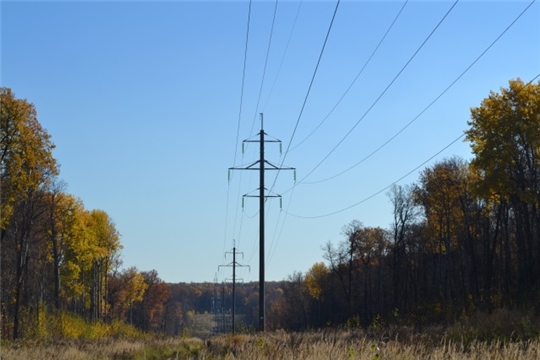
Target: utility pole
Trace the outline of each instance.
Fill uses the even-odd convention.
[[[263,114],[260,112],[261,127],[258,140],[244,140],[243,143],[256,142],[260,143],[260,159],[246,167],[232,167],[228,170],[259,170],[259,260],[259,331],[265,331],[265,210],[264,206],[266,198],[273,197],[282,197],[279,195],[265,195],[266,188],[265,187],[265,170],[296,170],[295,168],[289,167],[279,167],[271,163],[265,159],[265,142],[274,142],[282,144],[280,140],[269,139],[265,139],[265,135],[263,123]],[[245,194],[244,197],[258,197]]]
[[[233,272],[232,283],[233,283],[232,290],[232,334],[236,333],[235,332],[235,302],[236,294],[235,290],[236,278],[236,267],[248,267],[249,269],[249,265],[242,265],[237,262],[236,261],[236,255],[237,253],[242,254],[242,258],[243,257],[243,253],[241,252],[237,252],[235,247],[233,247],[233,251],[231,252],[226,252],[226,254],[232,254],[233,256],[233,262],[227,265],[221,265],[218,267],[231,267],[233,268]]]

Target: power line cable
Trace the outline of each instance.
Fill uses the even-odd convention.
[[[351,206],[332,213],[314,217],[301,216],[289,213],[289,209],[292,202],[292,196],[294,192],[294,189],[298,183],[290,189],[285,192],[292,191],[285,214],[280,233],[278,237],[278,243],[281,236],[287,216],[290,215],[301,218],[318,218],[326,216],[330,216],[347,210],[360,204],[368,200],[386,190],[412,173],[453,144],[466,134],[463,134],[429,159],[390,185],[370,196]],[[514,24],[530,7],[536,0],[533,0],[518,16],[486,49],[473,63],[430,104],[415,118],[400,131],[384,144],[367,157],[371,156],[378,151],[394,138],[420,116],[441,97],[478,61]],[[540,75],[540,73],[526,84],[527,85],[536,80]],[[269,261],[270,262],[275,251],[275,247],[271,254]]]
[[[333,13],[320,53],[313,73],[299,114],[292,134],[281,162],[279,167],[283,166],[293,140],[300,121],[308,99],[315,78],[329,37],[341,0],[337,0]],[[274,188],[277,180],[281,170],[277,170],[274,180],[270,189],[271,192]]]
[[[521,17],[531,6],[536,0],[534,0],[514,19],[476,59],[449,85],[433,100],[416,116],[404,126],[385,142],[365,157],[350,167],[334,175],[321,180],[306,182],[301,181],[298,183],[307,184],[316,184],[331,180],[348,172],[368,159],[391,142],[420,117],[430,108],[472,68],[500,39]]]
[[[281,211],[278,217],[278,221],[276,222],[276,226],[274,230],[274,235],[271,242],[268,260],[267,263],[267,267],[268,267],[272,260],[281,238],[287,217],[287,214],[290,207],[292,198],[294,193],[294,187],[289,197],[289,201],[287,203],[287,208],[285,212]],[[277,234],[278,232],[279,222],[281,218],[282,213],[285,213],[279,232],[279,234]],[[274,246],[274,242],[275,240],[275,244]]]
[[[359,205],[369,200],[383,192],[399,182],[417,170],[436,157],[448,148],[466,135],[466,133],[463,133],[439,151],[422,163],[398,179],[393,182],[389,185],[367,197],[351,205],[336,211],[329,213],[321,215],[313,216],[303,216],[294,214],[287,211],[287,214],[299,218],[312,219],[317,218],[321,218],[331,216],[343,212]],[[516,95],[524,89],[530,84],[540,77],[540,72],[532,79],[527,83],[518,91],[517,90]],[[532,1],[535,2],[536,0]]]
[[[341,0],[337,0],[327,32],[313,73],[303,103],[292,134],[290,139],[286,150],[279,167],[281,168],[285,161],[285,159],[295,135],[298,126],[311,91],[323,54],[335,19]],[[277,170],[277,172],[270,190],[271,191],[274,189],[280,170]]]
[[[235,143],[235,149],[233,161],[233,166],[237,165],[236,164],[238,148],[238,144],[242,114],[243,101],[246,75],[248,49],[251,17],[252,0],[249,1],[248,9],[246,31],[244,51],[243,69],[242,74],[241,88],[239,110],[237,123],[237,127]],[[238,218],[238,200],[237,203],[235,217],[233,228],[233,236],[235,235]],[[240,182],[238,192],[240,195],[241,177],[243,175],[240,175]],[[228,212],[228,206],[229,193],[227,196],[227,214]],[[226,235],[225,234],[224,245],[224,251],[225,249]],[[228,187],[229,192],[230,187]],[[237,195],[237,200],[239,198]]]
[[[296,26],[297,21],[303,2],[303,0],[301,0],[298,6],[291,30],[289,34],[287,42],[277,71],[273,81],[266,101],[263,107],[263,113],[266,108],[270,99],[276,84],[277,80],[279,77],[284,61],[289,48],[290,43]]]
[[[258,112],[264,83],[270,51],[273,37],[275,21],[277,12],[278,4],[278,0],[275,0],[274,10],[273,15],[269,38],[266,55],[261,83],[260,87],[256,106],[250,133],[250,137],[253,133],[253,131]]]
[[[280,166],[281,167],[284,163],[295,135],[309,96],[323,55],[335,19],[341,0],[338,0],[335,7],[325,38],[324,42],[322,47],[312,76],[303,103],[290,139],[288,144]],[[276,175],[276,179],[278,178],[279,172]],[[274,186],[272,184],[272,189]]]
[[[245,85],[246,69],[248,48],[250,27],[251,12],[252,4],[252,0],[250,0],[249,3],[247,21],[244,54],[243,67],[242,76],[241,89],[239,111],[237,125],[236,137],[235,144],[235,152],[233,162],[233,166],[235,166],[236,162],[238,147],[238,143],[240,128],[241,119],[243,103],[244,91]]]
[[[318,167],[332,155],[335,151],[348,137],[366,116],[375,106],[383,96],[403,72],[412,61],[427,42],[454,8],[460,0],[456,0],[438,23],[419,47],[393,79],[367,110],[364,113],[360,118],[346,134],[319,163],[300,180],[299,183],[303,182],[306,178],[310,176]],[[287,153],[286,151],[285,155],[286,157]]]
[[[395,17],[383,36],[371,54],[353,80],[345,91],[341,96],[337,102],[323,119],[306,137],[290,150],[291,152],[300,146],[314,134],[326,121],[342,101],[351,89],[372,59],[377,52],[380,47],[398,19],[403,11],[409,0],[406,0]]]
[[[337,107],[350,90],[376,53],[390,31],[401,14],[409,0],[406,0],[398,13],[387,30],[370,56],[352,82],[338,101],[326,116],[308,136],[297,145],[294,149],[298,147],[304,142],[324,123]],[[321,57],[323,52],[339,5],[339,1],[338,1],[332,18],[320,56],[307,93],[299,116],[285,154],[293,149],[289,149],[291,144],[307,100]],[[272,248],[279,224],[280,215],[278,218],[278,222],[275,229],[270,248],[272,249],[268,261],[270,262],[273,257],[282,234],[290,204],[294,190],[295,185],[286,192],[293,190],[290,197],[280,231],[273,249]],[[271,188],[273,188],[276,182],[279,172],[278,172]],[[284,162],[286,155],[285,155],[282,164]]]
[[[329,213],[320,215],[312,216],[303,216],[294,214],[289,212],[288,215],[299,218],[311,219],[318,218],[328,217],[345,211],[355,207],[365,202],[378,195],[405,178],[433,159],[440,154],[449,147],[465,136],[465,134],[461,134],[460,136],[455,139],[435,154],[425,161],[389,185],[367,197],[351,205],[336,211]]]

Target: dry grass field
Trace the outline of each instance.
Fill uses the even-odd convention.
[[[261,335],[225,335],[211,338],[205,341],[196,338],[186,339],[116,340],[72,341],[67,342],[11,344],[1,348],[1,358],[5,360],[26,359],[90,360],[91,359],[251,359],[266,359],[270,360],[287,359],[344,359],[353,360],[400,359],[404,360],[423,359],[443,360],[452,359],[520,359],[540,359],[540,340],[534,340],[505,342],[501,341],[487,342],[473,341],[469,342],[449,340],[445,337],[435,342],[433,337],[428,335],[418,335],[400,340],[398,335],[395,339],[386,338],[376,339],[356,331],[318,331],[320,332],[300,333],[272,332]]]
[[[367,360],[390,359],[412,360],[421,359],[483,359],[540,359],[540,326],[527,315],[506,311],[500,311],[492,315],[479,315],[465,319],[449,327],[433,326],[416,329],[407,326],[370,328],[365,330],[359,328],[339,329],[328,328],[323,330],[299,333],[278,331],[261,334],[230,334],[210,337],[205,340],[197,338],[178,338],[140,337],[136,339],[109,338],[78,340],[42,340],[2,343],[0,358],[4,360],[21,359],[91,360],[98,359],[232,359],[270,359],[275,360],[310,359],[314,360],[325,359]]]

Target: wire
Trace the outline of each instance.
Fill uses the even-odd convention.
[[[355,207],[365,202],[378,195],[405,178],[414,172],[427,163],[440,154],[449,147],[465,136],[465,134],[461,134],[460,136],[455,139],[435,154],[425,161],[389,185],[367,197],[351,205],[336,211],[329,213],[321,215],[313,216],[303,216],[294,214],[290,212],[287,214],[295,217],[308,219],[321,218],[331,216],[345,211]]]
[[[258,96],[257,103],[255,109],[255,113],[253,119],[250,135],[254,133],[253,132],[258,111],[261,98],[262,91],[264,83],[267,67],[273,36],[275,22],[278,5],[278,0],[275,1],[272,23],[269,38],[267,49],[265,61],[264,65],[262,78]]]
[[[280,167],[283,165],[289,151],[290,147],[295,135],[309,96],[312,87],[326,46],[336,15],[338,9],[340,4],[341,0],[337,0],[334,10],[331,21],[328,28],[324,42],[322,47],[312,76],[303,103],[290,139],[281,163]],[[279,174],[279,170],[276,175],[276,181]],[[272,189],[274,186],[272,184]],[[275,179],[274,182],[275,185]]]
[[[354,125],[345,135],[333,148],[319,163],[298,182],[301,183],[308,177],[325,161],[333,154],[338,147],[342,144],[365,117],[369,113],[388,90],[402,73],[406,68],[412,61],[427,42],[454,8],[460,0],[456,0],[428,36],[419,47],[402,68],[388,85],[372,104],[364,113],[360,118]]]
[[[295,135],[296,131],[305,107],[319,67],[326,45],[328,41],[329,37],[341,0],[337,0],[333,13],[319,56],[307,90],[304,100],[291,137],[284,155],[281,161],[279,168],[283,166],[285,159]],[[274,189],[276,182],[280,172],[280,169],[278,169],[272,185],[270,191]],[[272,249],[273,239],[270,245]],[[275,239],[275,232],[274,237]],[[279,224],[279,218],[278,221]]]
[[[293,140],[300,121],[315,78],[330,34],[336,15],[341,0],[338,0],[335,7],[323,44],[313,73],[299,114],[292,134],[286,149],[285,153],[282,158],[279,168],[283,167],[286,158]],[[277,180],[281,171],[282,170],[278,169],[271,187],[270,190],[271,192],[274,188]]]
[[[286,46],[284,51],[277,71],[275,76],[267,99],[263,107],[263,113],[266,106],[267,106],[273,92],[276,83],[282,68],[283,63],[285,58],[288,51],[289,45],[292,38],[292,35],[295,29],[297,21],[303,2],[303,0],[301,0],[297,9],[297,10],[291,31],[288,38]]]
[[[303,216],[294,214],[287,211],[286,214],[299,218],[312,219],[317,218],[321,218],[331,216],[343,212],[359,205],[369,200],[383,192],[399,182],[417,170],[436,157],[448,148],[466,135],[466,133],[463,133],[439,151],[422,163],[398,179],[393,182],[389,185],[367,197],[351,205],[336,211],[329,213],[321,215],[313,216]],[[540,72],[532,79],[521,88],[516,94],[517,94],[524,89],[530,84],[540,77]],[[534,0],[533,3],[536,1]]]
[[[356,82],[378,50],[391,30],[403,11],[409,0],[406,0],[381,39],[373,51],[356,76],[342,95],[337,102],[319,124],[301,141],[294,147],[290,150],[292,151],[299,147],[315,133],[330,116],[338,106]]]
[[[245,42],[244,56],[242,76],[241,90],[240,99],[239,112],[238,116],[236,136],[235,147],[235,151],[233,163],[233,167],[236,163],[238,148],[238,143],[240,128],[241,119],[244,93],[246,72],[247,57],[249,38],[250,26],[251,12],[252,4],[252,0],[250,0],[249,3],[247,20],[247,24]]]
[[[365,157],[350,167],[330,177],[320,180],[308,182],[304,182],[300,181],[299,183],[308,184],[318,184],[335,178],[348,172],[368,159],[387,145],[399,135],[428,110],[433,105],[469,71],[500,39],[520,18],[531,6],[536,0],[534,0],[506,27],[500,35],[496,37],[494,41],[449,85],[444,90],[441,94],[440,94],[430,103],[416,116],[404,126],[385,142]]]
[[[237,165],[236,164],[238,148],[238,143],[240,130],[240,126],[242,114],[243,101],[245,84],[247,62],[247,58],[249,39],[250,25],[252,4],[252,0],[250,0],[248,8],[247,21],[245,41],[244,54],[243,66],[241,88],[240,100],[238,117],[237,124],[236,138],[235,143],[235,149],[233,161],[233,166]],[[234,223],[233,228],[233,238],[235,233],[238,219],[238,202],[240,192],[241,180],[238,190],[237,203]],[[227,214],[228,212],[229,193],[227,196]],[[226,236],[225,234],[224,245],[224,250],[225,248]],[[240,173],[240,180],[242,176]],[[230,187],[228,187],[229,192]]]
[[[289,197],[289,201],[287,203],[287,208],[285,212],[280,212],[274,231],[274,235],[271,242],[270,246],[269,255],[267,261],[267,267],[268,267],[272,260],[278,247],[285,224],[285,222],[287,219],[288,210],[289,210],[292,198],[294,193],[294,188]],[[279,225],[279,222],[281,218],[282,213],[286,214],[285,215],[279,231],[279,234],[277,234]],[[274,242],[275,240],[275,244],[274,246]],[[277,236],[277,241],[276,239]]]

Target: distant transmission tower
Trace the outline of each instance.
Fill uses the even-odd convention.
[[[265,187],[265,170],[296,170],[295,168],[289,167],[279,167],[265,160],[265,142],[274,142],[281,143],[281,140],[265,139],[265,134],[263,126],[263,113],[260,114],[261,126],[258,140],[244,140],[243,143],[256,142],[260,143],[260,159],[248,166],[244,167],[232,167],[228,170],[258,170],[260,179],[259,192],[259,196],[244,195],[244,197],[259,197],[259,331],[265,331],[265,208],[264,210],[265,199],[269,197],[282,197],[279,195],[265,195],[266,188]]]
[[[249,265],[243,265],[239,264],[236,260],[236,254],[244,254],[241,252],[237,252],[235,247],[233,247],[233,251],[231,252],[226,252],[226,254],[232,254],[233,256],[233,262],[227,265],[220,265],[219,268],[224,267],[232,267],[233,269],[232,284],[232,332],[234,335],[235,331],[235,302],[236,294],[235,290],[236,286],[236,267],[248,267],[249,269]]]

